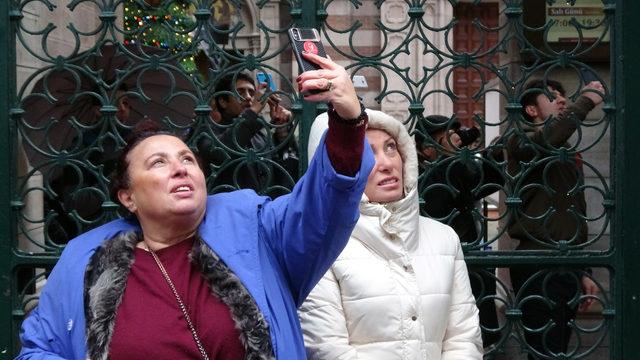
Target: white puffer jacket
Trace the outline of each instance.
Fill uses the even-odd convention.
[[[370,203],[364,195],[360,205],[361,216],[345,249],[309,296],[299,311],[308,355],[310,359],[371,359],[382,360],[405,359],[450,359],[454,360],[482,359],[482,346],[477,307],[470,288],[467,270],[457,235],[451,228],[436,221],[419,216],[417,185],[417,162],[413,141],[401,123],[381,112],[369,111],[369,128],[383,129],[396,139],[404,164],[403,174],[406,197],[396,202],[385,204]],[[322,125],[313,125],[311,140],[313,147],[315,132],[321,131]],[[322,124],[326,119],[316,119]]]

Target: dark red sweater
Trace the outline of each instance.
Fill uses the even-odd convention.
[[[361,163],[366,126],[366,121],[359,126],[354,126],[341,121],[337,121],[335,112],[331,108],[328,112],[329,116],[329,127],[326,139],[327,152],[333,166],[337,173],[349,176],[353,176],[357,174]]]
[[[135,260],[128,278],[122,302],[117,311],[114,331],[110,347],[110,359],[198,359],[202,358],[176,300],[170,288],[150,253],[142,249],[135,248]],[[188,254],[193,244],[193,238],[156,252],[168,273],[187,308],[210,359],[231,360],[239,360],[244,358],[244,351],[228,307],[211,294],[209,285],[198,269],[189,262]]]

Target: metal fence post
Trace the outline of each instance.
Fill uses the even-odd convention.
[[[617,277],[620,281],[616,295],[620,304],[620,312],[619,316],[621,328],[617,333],[620,335],[616,342],[621,345],[619,352],[616,348],[615,359],[628,359],[637,358],[640,351],[640,327],[636,324],[640,318],[640,281],[638,277],[640,273],[640,224],[637,218],[639,213],[640,193],[634,180],[640,176],[640,163],[637,159],[638,147],[630,144],[636,144],[640,135],[640,108],[637,104],[637,99],[640,92],[640,69],[637,64],[637,60],[640,55],[637,44],[640,33],[640,28],[637,24],[637,16],[640,12],[640,3],[636,1],[617,1],[619,7],[617,12],[621,19],[621,36],[615,39],[619,55],[616,59],[616,72],[613,76],[617,79],[616,89],[620,93],[619,116],[614,126],[619,135],[615,150],[621,155],[615,158],[616,180],[618,191],[616,195],[616,203],[620,205],[617,211],[619,221],[616,233],[617,240],[619,273]]]
[[[0,359],[10,359],[13,354],[12,344],[16,335],[13,330],[12,321],[13,273],[13,263],[12,259],[14,238],[12,227],[11,201],[13,193],[12,179],[14,175],[12,155],[12,147],[10,115],[11,102],[15,92],[15,44],[10,17],[11,1],[1,1],[0,6],[0,53],[5,54],[0,61],[0,78],[4,80],[0,90],[0,188],[0,237]]]

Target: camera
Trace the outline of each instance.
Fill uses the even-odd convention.
[[[292,40],[297,41],[309,41],[320,42],[320,37],[318,31],[314,28],[291,28],[290,33]]]
[[[470,128],[459,128],[454,130],[456,134],[460,137],[461,141],[460,147],[461,146],[467,146],[471,144],[477,140],[480,135],[480,131],[477,127],[474,127]]]
[[[581,75],[584,82],[584,84],[588,84],[593,81],[599,81],[598,75],[590,69],[586,67],[581,67],[580,70]]]

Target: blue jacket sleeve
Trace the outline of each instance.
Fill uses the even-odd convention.
[[[17,360],[28,359],[66,359],[57,354],[63,352],[60,346],[60,339],[57,338],[56,331],[53,324],[45,317],[40,314],[40,308],[35,308],[23,324],[20,336],[22,344],[22,349],[20,353],[16,358]]]
[[[359,171],[353,178],[339,174],[335,171],[327,154],[324,136],[306,173],[295,186],[291,193],[266,204],[261,212],[260,221],[262,235],[269,244],[277,258],[290,287],[296,306],[300,306],[309,293],[331,265],[343,249],[359,216],[359,204],[370,172],[374,163],[372,151],[365,138],[364,151]]]
[[[84,234],[68,243],[59,260],[48,277],[45,285],[39,297],[38,305],[22,323],[20,338],[22,345],[21,351],[16,359],[85,359],[86,355],[83,287],[84,281],[84,272],[89,259],[95,249],[105,239],[113,237],[117,232],[130,229],[134,226],[123,220],[116,220]]]
[[[17,359],[73,359],[84,353],[83,338],[84,328],[82,314],[82,283],[83,273],[76,268],[71,269],[67,266],[69,262],[74,263],[83,262],[70,258],[64,252],[62,257],[49,276],[42,292],[39,297],[38,305],[23,322],[20,334],[22,349]]]

